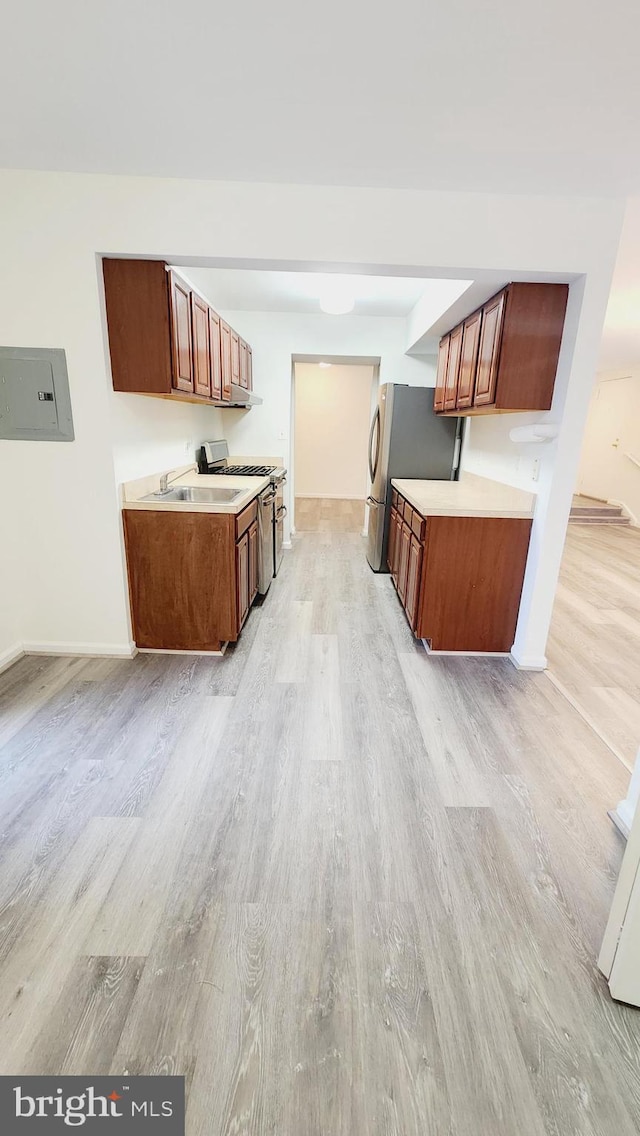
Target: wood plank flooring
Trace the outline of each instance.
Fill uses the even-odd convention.
[[[640,744],[640,531],[632,528],[576,526],[568,529],[547,651],[550,671],[591,720],[601,735],[631,768]]]
[[[329,498],[313,498],[295,497],[295,527],[297,532],[310,531],[341,532],[362,532],[365,518],[365,502],[360,500]]]
[[[25,658],[0,677],[0,1073],[179,1073],[187,1077],[187,1136],[637,1136],[640,1107],[640,1013],[612,1002],[595,963],[624,846],[605,812],[626,790],[626,771],[543,674],[518,673],[506,660],[429,658],[414,643],[388,577],[369,571],[361,535],[340,531],[344,517],[297,537],[265,602],[253,610],[239,643],[222,659],[143,655],[130,662]]]

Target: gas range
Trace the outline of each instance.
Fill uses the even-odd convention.
[[[269,477],[273,485],[283,482],[286,477],[286,470],[281,467],[263,464],[228,464],[228,445],[225,439],[204,443],[198,451],[197,460],[199,473],[214,475]]]

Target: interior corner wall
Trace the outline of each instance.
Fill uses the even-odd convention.
[[[19,522],[18,499],[12,492],[10,483],[4,482],[0,486],[0,512],[2,523],[2,539],[0,543],[0,670],[20,653],[22,634],[22,606],[23,592],[19,574],[18,549],[15,537]]]
[[[8,346],[59,347],[66,351],[75,433],[72,443],[4,442],[0,445],[0,481],[19,490],[20,510],[3,517],[3,540],[15,542],[21,640],[53,650],[127,651],[129,644],[127,592],[116,479],[136,466],[134,427],[114,421],[98,267],[99,255],[154,256],[177,261],[311,265],[379,272],[387,266],[421,274],[431,266],[437,274],[473,279],[477,269],[523,279],[530,273],[557,273],[585,280],[584,301],[576,306],[563,371],[561,412],[582,431],[583,374],[593,375],[623,213],[623,201],[565,197],[453,193],[224,182],[2,170],[0,174],[0,343]],[[252,452],[252,438],[270,436],[285,457],[292,352],[351,354],[346,327],[336,316],[336,346],[322,335],[315,348],[289,346],[283,376],[277,362],[283,358],[272,328],[279,321],[271,314],[241,313],[233,325],[255,346],[264,343],[264,359],[254,353],[256,385],[265,405],[249,412],[224,411],[225,420]],[[545,638],[570,495],[564,487],[577,474],[579,437],[563,433],[550,483],[536,519],[521,613],[523,640]],[[192,419],[163,427],[153,400],[140,398],[131,414],[139,419],[141,450],[152,445],[152,463],[171,464],[196,431]],[[412,381],[385,367],[385,351],[372,346],[365,354],[383,357],[381,381]],[[151,422],[168,431],[160,446],[152,437]],[[421,363],[408,359],[406,373]]]
[[[365,365],[353,366],[339,365],[323,368],[317,364],[297,363],[295,367],[295,398],[294,467],[296,496],[365,500],[368,486],[367,452],[374,367]]]
[[[510,439],[510,431],[515,427],[549,419],[548,413],[536,413],[490,415],[467,418],[461,461],[461,470],[495,480],[535,493],[539,486],[540,466],[555,457],[556,444],[547,442],[536,444],[515,442]]]

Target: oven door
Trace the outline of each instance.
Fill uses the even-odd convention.
[[[277,575],[283,556],[284,523],[284,519],[287,513],[287,509],[283,502],[283,482],[276,484],[276,495],[273,507],[273,538],[274,560],[274,575]]]
[[[275,495],[271,487],[258,497],[258,590],[261,595],[266,595],[274,575],[273,512],[275,501]]]

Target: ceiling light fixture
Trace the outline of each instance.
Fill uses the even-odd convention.
[[[331,367],[332,363],[324,361],[320,361],[318,365],[322,368],[327,368]]]
[[[323,312],[327,314],[347,314],[353,310],[355,303],[355,299],[353,293],[343,285],[337,283],[329,286],[324,289],[319,298],[320,307]]]

